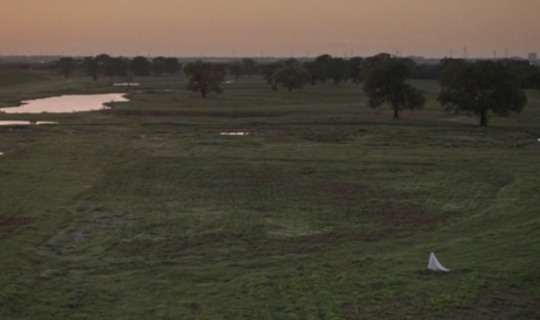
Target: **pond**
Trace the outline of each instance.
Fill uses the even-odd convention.
[[[40,125],[57,124],[57,122],[49,121],[39,121],[33,122],[35,121],[15,120],[0,120],[0,126],[8,126],[27,125]]]
[[[101,110],[109,108],[104,104],[114,102],[124,102],[129,101],[123,93],[111,93],[107,94],[75,95],[67,95],[22,101],[20,106],[0,108],[0,112],[9,113],[9,114],[16,113],[66,113]]]
[[[250,134],[250,132],[247,132],[242,131],[238,132],[220,132],[220,135],[225,136],[245,136]]]

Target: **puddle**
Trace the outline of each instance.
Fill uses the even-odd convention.
[[[124,102],[129,101],[123,93],[113,93],[109,94],[76,95],[67,95],[29,100],[22,101],[20,106],[1,108],[0,111],[8,114],[17,113],[66,113],[101,110],[110,108],[104,104],[114,102]]]
[[[5,154],[2,152],[0,152],[0,156],[3,156]]]
[[[38,121],[34,122],[32,121],[14,120],[0,120],[0,126],[4,126],[21,125],[49,125],[58,124],[58,122],[48,121]]]
[[[220,132],[220,135],[225,136],[245,136],[250,134],[250,132]]]
[[[135,83],[125,82],[123,83],[113,83],[113,86],[116,87],[127,87],[136,86],[140,86],[140,83]]]

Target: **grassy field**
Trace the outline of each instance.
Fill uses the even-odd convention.
[[[204,99],[184,89],[186,80],[180,77],[137,79],[143,86],[131,89],[129,103],[117,104],[110,110],[72,114],[9,115],[0,113],[0,120],[58,120],[55,126],[0,127],[0,243],[0,319],[476,319],[532,319],[540,317],[540,179],[538,162],[540,153],[540,92],[528,92],[529,103],[521,115],[508,118],[492,118],[488,128],[478,128],[476,118],[446,114],[434,100],[439,88],[434,82],[418,81],[413,84],[425,90],[430,101],[423,111],[403,112],[401,120],[393,120],[390,110],[369,110],[360,85],[319,85],[292,92],[273,92],[260,78],[246,78],[225,86],[225,94]],[[50,75],[39,81],[0,81],[0,104],[5,107],[24,99],[66,93],[114,92],[108,78],[94,82],[85,78],[64,79]],[[434,251],[451,273],[441,274],[426,271],[428,252]],[[225,131],[250,131],[249,136],[221,136]]]

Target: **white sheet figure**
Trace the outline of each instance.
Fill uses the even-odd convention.
[[[449,272],[450,270],[442,265],[438,260],[434,253],[435,252],[431,252],[429,258],[428,265],[428,269],[431,270],[436,271]]]

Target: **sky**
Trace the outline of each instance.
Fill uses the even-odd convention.
[[[163,56],[280,57],[313,57],[326,53],[336,56],[368,56],[383,52],[405,56],[446,57],[495,57],[515,56],[526,57],[528,53],[540,51],[540,0],[90,0],[0,0],[0,55],[97,55],[103,53],[128,56]]]

